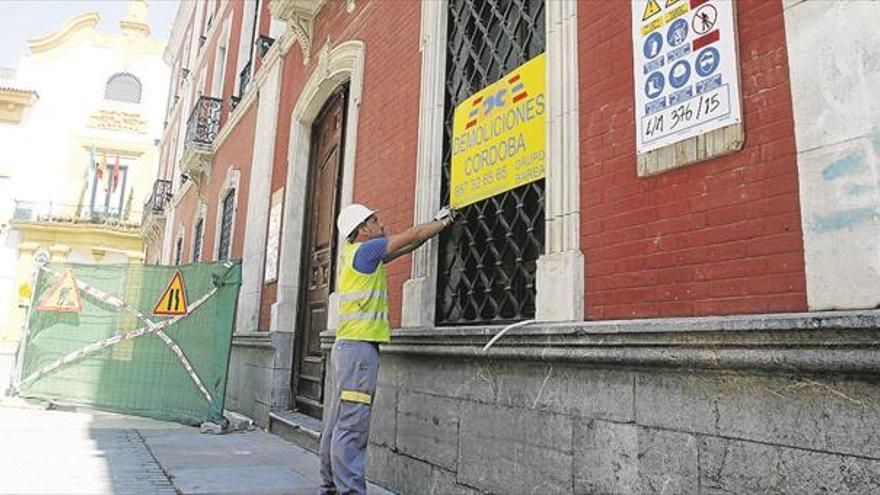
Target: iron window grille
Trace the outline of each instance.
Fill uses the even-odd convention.
[[[107,100],[124,102],[129,103],[140,103],[142,94],[142,85],[138,78],[132,74],[127,72],[121,72],[115,74],[108,79],[105,88],[104,98]]]
[[[203,233],[204,227],[204,219],[200,218],[195,225],[194,230],[193,253],[193,262],[199,262],[201,258],[202,242]]]
[[[230,189],[224,197],[222,204],[221,228],[218,252],[218,260],[224,260],[229,259],[230,251],[234,201],[235,189]]]
[[[458,211],[455,226],[441,234],[438,261],[438,286],[436,306],[436,324],[453,325],[511,322],[531,318],[535,315],[536,263],[544,247],[544,181],[540,180],[462,208]],[[446,67],[445,110],[441,191],[443,205],[449,202],[451,149],[450,145],[455,107],[473,94],[544,51],[545,39],[544,0],[449,0]]]
[[[183,243],[183,239],[182,237],[178,237],[176,244],[175,265],[180,265],[182,260]]]

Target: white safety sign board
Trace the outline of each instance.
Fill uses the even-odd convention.
[[[632,17],[634,64],[635,120],[637,136],[637,153],[643,153],[742,121],[737,56],[733,0],[632,0]]]

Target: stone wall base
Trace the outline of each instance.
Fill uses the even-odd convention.
[[[880,360],[880,312],[861,312],[589,323],[517,329],[506,335],[486,354],[481,349],[497,328],[400,330],[383,350],[369,446],[368,478],[399,493],[803,493],[807,492],[876,493],[880,490]]]

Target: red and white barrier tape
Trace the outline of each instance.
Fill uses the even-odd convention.
[[[111,294],[106,293],[79,280],[74,277],[77,287],[91,296],[114,307],[128,312],[136,317],[146,326],[96,342],[74,351],[36,371],[20,382],[19,388],[53,372],[66,365],[84,358],[101,350],[137,337],[154,333],[172,350],[199,390],[204,395],[208,402],[212,402],[212,396],[206,388],[179,345],[162,330],[186,317],[217,292],[217,286],[187,307],[187,315],[176,316],[158,323],[154,322],[136,308],[127,304],[121,299]],[[63,275],[43,265],[39,268],[56,277]]]

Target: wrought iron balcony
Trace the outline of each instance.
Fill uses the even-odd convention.
[[[144,235],[151,238],[157,236],[163,229],[166,216],[165,209],[172,198],[172,180],[159,179],[154,182],[152,191],[144,205],[142,221],[142,227]]]
[[[184,151],[181,163],[181,171],[194,179],[198,180],[200,174],[208,172],[213,154],[212,144],[219,133],[222,99],[202,96],[197,101],[188,119],[184,144]]]
[[[185,146],[200,145],[211,146],[219,131],[222,99],[202,96],[197,101],[188,119]]]
[[[160,215],[164,214],[165,207],[172,198],[172,184],[171,180],[159,179],[154,182],[152,191],[144,205],[143,214],[145,219],[151,215]]]
[[[115,230],[132,230],[140,228],[141,212],[133,211],[128,205],[121,209],[105,205],[91,205],[85,204],[75,205],[50,202],[41,202],[16,200],[11,224],[18,225],[48,224],[74,226],[96,226],[105,227]]]

